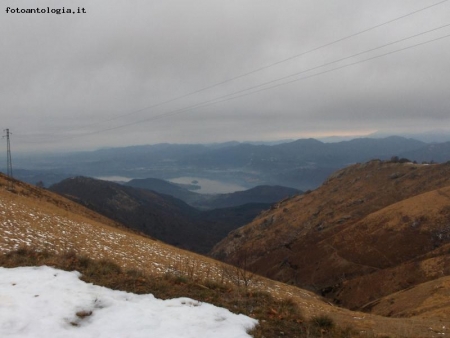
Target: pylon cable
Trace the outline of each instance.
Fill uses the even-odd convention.
[[[449,0],[444,0],[439,2],[422,8],[370,27],[349,35],[300,53],[255,69],[250,71],[199,89],[193,91],[171,99],[161,102],[123,114],[114,117],[109,119],[85,125],[78,128],[81,129],[104,123],[116,120],[120,118],[136,114],[143,111],[159,107],[182,99],[199,93],[219,86],[233,81],[259,72],[294,59],[298,58],[349,39],[376,29],[389,24],[413,15],[442,4]]]
[[[450,26],[450,23],[437,28],[405,38],[374,48],[361,52],[333,61],[298,72],[238,91],[196,104],[186,107],[166,112],[133,122],[113,127],[96,130],[91,132],[87,132],[71,136],[64,136],[57,139],[62,140],[72,139],[119,129],[146,122],[181,113],[198,108],[202,108],[253,94],[299,81],[308,79],[349,67],[376,59],[427,44],[434,42],[450,37],[450,35],[447,35],[392,51],[372,57],[344,65],[307,76],[262,88],[261,87],[315,70],[370,52],[428,33]]]

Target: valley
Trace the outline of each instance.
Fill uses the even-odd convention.
[[[125,185],[83,177],[74,177],[53,185],[49,189],[67,197],[128,227],[173,245],[200,253],[206,253],[231,231],[243,225],[248,223],[264,210],[269,208],[272,202],[300,193],[294,189],[282,187],[261,187],[231,194],[213,195],[206,195],[195,193],[168,182],[156,179],[132,180]]]
[[[26,247],[59,255],[71,252],[97,260],[107,259],[125,269],[136,269],[153,276],[184,276],[190,280],[232,285],[267,292],[277,299],[292,299],[307,319],[312,321],[318,316],[327,315],[341,327],[352,327],[352,336],[432,337],[445,335],[446,324],[450,319],[450,181],[450,163],[412,162],[400,154],[427,149],[445,156],[445,145],[423,147],[422,142],[398,138],[389,138],[380,140],[363,140],[359,143],[345,143],[346,151],[341,153],[337,144],[329,154],[323,143],[313,140],[305,140],[272,146],[273,158],[262,166],[267,170],[289,176],[288,169],[304,155],[306,167],[296,168],[295,179],[309,179],[303,170],[324,173],[317,163],[334,163],[344,167],[329,174],[316,189],[303,191],[295,188],[277,185],[259,185],[229,193],[201,194],[201,176],[190,176],[184,181],[170,181],[170,170],[165,171],[166,178],[136,178],[120,183],[79,176],[64,179],[45,189],[16,181],[13,191],[6,190],[6,177],[2,177],[3,191],[1,196],[2,238],[0,250],[6,253]],[[265,153],[270,146],[234,145],[199,151],[198,146],[182,147],[184,151],[190,150],[189,167],[194,170],[196,161],[208,154],[202,173],[211,170],[218,176],[225,171],[239,176],[243,168],[256,177],[264,157],[253,151]],[[357,154],[370,154],[372,147],[386,158],[346,165]],[[249,154],[235,152],[247,148],[253,149],[251,165],[226,164],[226,160],[236,163]],[[177,146],[167,145],[162,147],[173,154],[181,151]],[[305,154],[298,153],[299,145],[310,147]],[[103,174],[130,176],[118,171],[111,171]],[[284,163],[294,152],[297,158]],[[220,179],[236,182],[235,176]]]
[[[0,251],[4,253],[26,247],[36,250],[46,250],[61,254],[69,251],[95,259],[108,259],[127,269],[138,269],[155,276],[164,276],[166,273],[191,277],[199,283],[206,280],[222,283],[227,280],[233,284],[227,266],[215,260],[173,247],[131,231],[116,223],[94,212],[53,193],[16,181],[13,192],[6,190],[6,179],[0,175],[0,197],[1,209],[0,220],[1,224]],[[298,304],[305,319],[320,315],[327,315],[342,327],[348,326],[352,328],[355,336],[390,335],[401,337],[432,337],[444,332],[445,322],[438,318],[390,318],[359,312],[353,312],[331,304],[312,292],[293,286],[254,275],[251,284],[252,289],[267,292],[277,298],[287,298]]]

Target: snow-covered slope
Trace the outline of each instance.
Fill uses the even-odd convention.
[[[250,337],[246,332],[256,325],[257,321],[246,316],[234,314],[225,309],[186,298],[160,300],[150,295],[137,295],[120,291],[116,291],[86,283],[80,280],[78,272],[68,272],[44,266],[42,267],[25,267],[10,269],[0,268],[0,336],[5,338],[76,337],[90,338],[115,337],[142,338],[147,337],[170,338],[208,337],[221,338],[239,338]]]

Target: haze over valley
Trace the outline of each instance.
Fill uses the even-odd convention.
[[[313,139],[302,139],[270,145],[232,142],[220,144],[162,144],[103,149],[86,152],[70,152],[62,154],[17,156],[14,160],[16,176],[32,184],[41,181],[47,186],[72,176],[105,177],[113,181],[115,176],[121,182],[134,179],[157,178],[191,185],[193,181],[201,181],[204,186],[190,187],[201,193],[227,193],[251,188],[260,185],[281,185],[305,191],[316,188],[333,172],[351,164],[376,159],[387,160],[394,156],[418,162],[444,162],[448,160],[450,152],[450,142],[438,143],[428,143],[409,138],[391,136],[382,138],[360,138],[332,143],[326,143]]]

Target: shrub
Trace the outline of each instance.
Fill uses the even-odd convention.
[[[322,315],[314,317],[310,320],[313,326],[318,328],[320,329],[331,330],[335,326],[332,318],[326,315]]]

